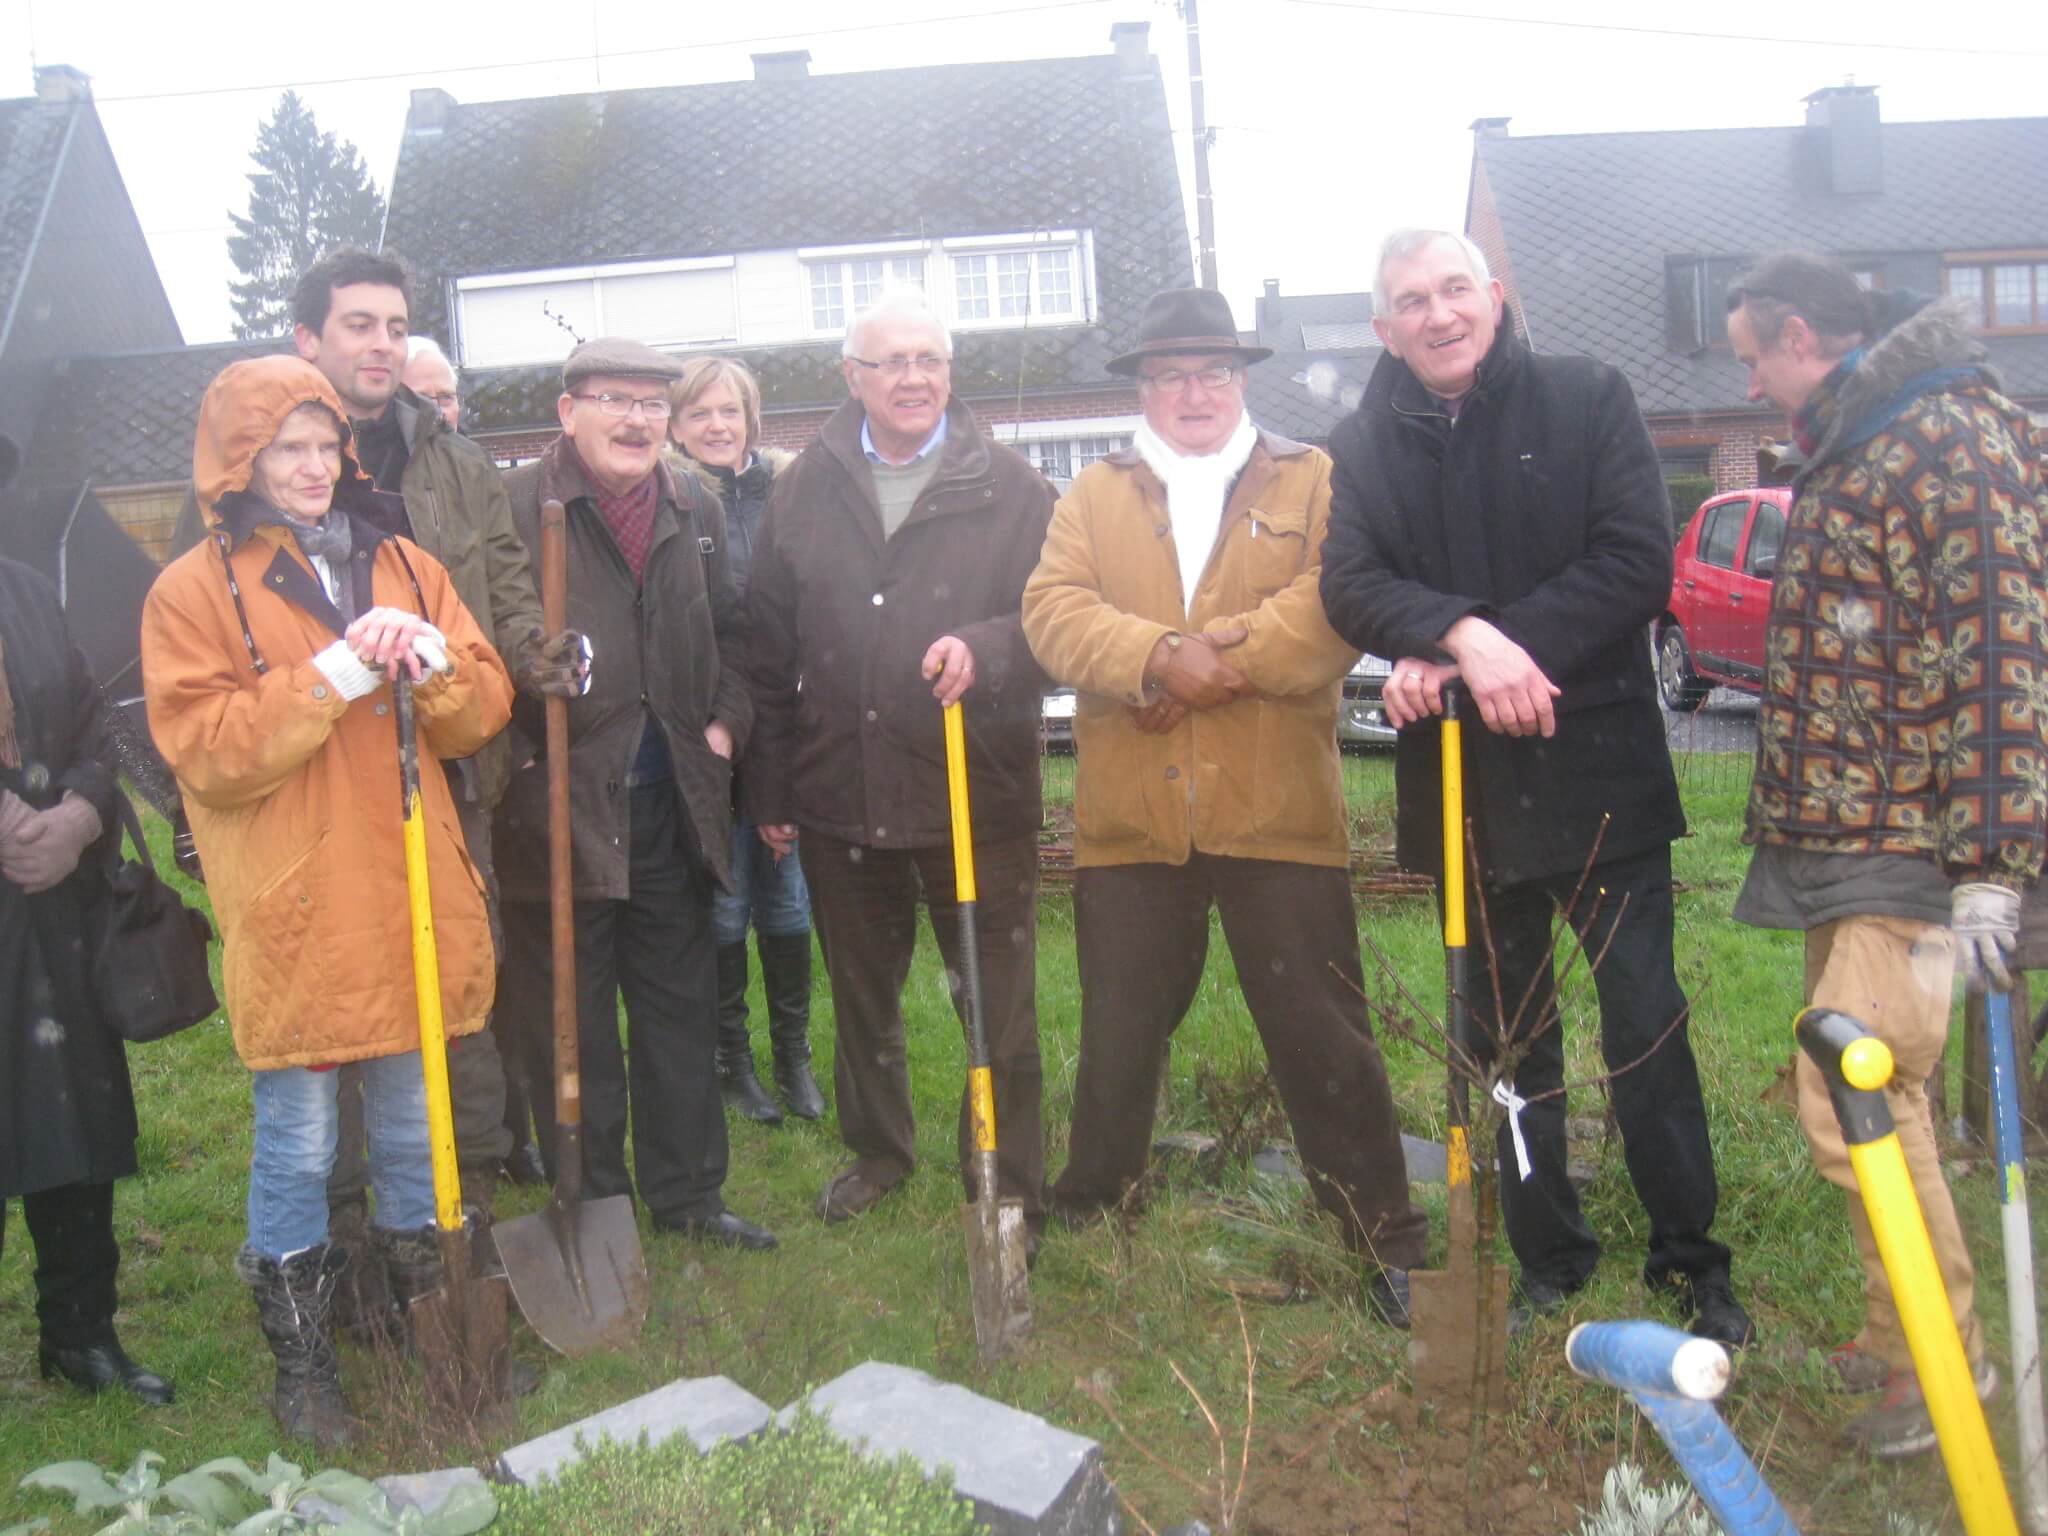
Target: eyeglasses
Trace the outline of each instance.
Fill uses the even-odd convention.
[[[663,421],[670,415],[671,405],[666,397],[639,398],[605,393],[593,394],[575,394],[572,398],[595,403],[603,414],[614,417],[627,417],[637,408],[648,421]]]
[[[1191,379],[1207,389],[1219,389],[1225,387],[1237,376],[1238,368],[1233,365],[1216,365],[1192,371],[1170,369],[1140,376],[1142,382],[1161,391],[1175,393],[1184,391]]]
[[[423,397],[437,405],[444,407],[457,403],[460,399],[458,392],[451,391],[447,392],[426,392]]]
[[[926,376],[938,376],[950,369],[950,358],[930,354],[914,357],[894,357],[877,362],[852,356],[847,359],[865,368],[879,372],[884,378],[893,379],[900,378],[914,368]]]

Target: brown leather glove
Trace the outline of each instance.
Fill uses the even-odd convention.
[[[67,793],[59,804],[35,814],[11,836],[0,854],[0,875],[32,895],[48,890],[73,873],[85,848],[99,836],[102,824],[98,813],[90,803],[73,793]]]
[[[580,631],[565,630],[551,637],[538,638],[529,645],[520,685],[530,694],[537,697],[577,698],[588,691],[592,660],[587,637]]]

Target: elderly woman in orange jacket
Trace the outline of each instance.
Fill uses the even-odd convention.
[[[512,689],[504,666],[458,599],[442,566],[410,541],[400,499],[376,491],[355,460],[343,405],[318,370],[294,357],[268,357],[233,364],[211,384],[201,405],[193,474],[210,537],[167,567],[148,597],[141,630],[145,689],[152,735],[179,782],[223,938],[226,1003],[239,1055],[255,1074],[255,1127],[246,1244],[238,1261],[278,1367],[272,1409],[282,1429],[335,1447],[353,1435],[332,1340],[332,1298],[342,1256],[328,1241],[325,1187],[338,1124],[332,1065],[363,1061],[378,1229],[401,1301],[431,1286],[434,1212],[405,885],[393,685],[402,668],[414,680],[429,865],[447,1034],[457,1037],[482,1027],[493,1001],[494,959],[480,882],[464,851],[440,759],[470,756],[507,723]]]

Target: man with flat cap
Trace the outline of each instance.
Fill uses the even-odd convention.
[[[1133,446],[1085,469],[1057,505],[1039,566],[1024,590],[1024,632],[1045,671],[1078,689],[1074,903],[1083,1023],[1068,1165],[1053,1188],[1056,1212],[1081,1220],[1121,1203],[1144,1172],[1166,1043],[1191,1004],[1205,964],[1211,907],[1218,909],[1245,997],[1317,1199],[1371,1267],[1367,1299],[1387,1322],[1407,1326],[1407,1269],[1423,1260],[1427,1219],[1411,1200],[1387,1074],[1367,1021],[1348,867],[1348,832],[1335,730],[1343,679],[1359,655],[1328,627],[1317,590],[1330,497],[1330,461],[1322,452],[1255,427],[1245,408],[1245,371],[1271,350],[1241,345],[1226,299],[1210,289],[1179,289],[1150,300],[1134,348],[1108,365],[1137,382],[1144,418]]]
[[[593,1198],[638,1191],[657,1228],[744,1249],[774,1248],[774,1236],[723,1206],[728,1140],[715,1069],[716,985],[709,898],[714,882],[729,886],[730,763],[751,725],[738,597],[728,567],[723,511],[690,480],[680,484],[661,460],[677,360],[632,340],[598,339],[579,345],[566,362],[558,411],[563,433],[539,458],[505,478],[515,523],[538,564],[540,506],[555,499],[566,506],[569,623],[591,639],[591,690],[569,704],[577,1005],[580,1029],[586,1192]],[[552,1052],[547,1013],[552,992],[545,760],[536,756],[517,772],[500,808],[497,831],[507,945],[499,1008],[520,1009],[542,1147],[553,1157]],[[536,746],[545,736],[539,709],[528,709],[514,724]],[[622,1060],[616,1019],[623,991],[628,1047]],[[630,1104],[634,1154],[632,1181],[623,1155]]]

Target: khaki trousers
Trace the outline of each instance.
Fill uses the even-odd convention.
[[[1951,1306],[1971,1363],[1981,1360],[1984,1342],[1973,1312],[1974,1271],[1939,1159],[1925,1086],[1947,1043],[1955,954],[1953,935],[1943,926],[1887,916],[1852,916],[1811,929],[1806,934],[1806,997],[1810,1004],[1837,1010],[1855,1018],[1892,1049],[1896,1065],[1886,1095]],[[1849,1192],[1850,1221],[1865,1272],[1866,1315],[1856,1345],[1898,1370],[1914,1368],[1887,1275],[1880,1260],[1839,1125],[1821,1073],[1802,1051],[1796,1066],[1799,1115],[1820,1174]]]

